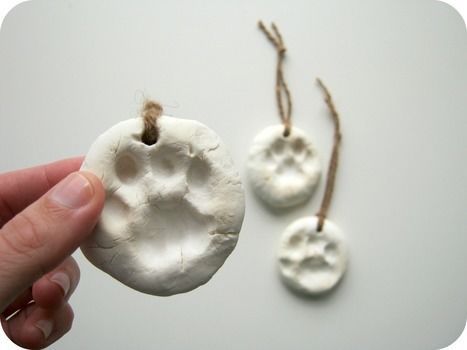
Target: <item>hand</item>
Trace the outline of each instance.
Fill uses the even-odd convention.
[[[102,210],[105,194],[101,183],[96,176],[88,172],[77,172],[82,162],[82,158],[74,158],[46,165],[0,175],[0,319],[5,332],[16,344],[27,348],[40,349],[48,346],[64,335],[71,328],[74,312],[67,301],[79,282],[79,269],[74,259],[70,256],[79,245],[92,231]]]

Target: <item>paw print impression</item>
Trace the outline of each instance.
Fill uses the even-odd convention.
[[[310,141],[300,129],[292,128],[291,134],[287,137],[283,137],[283,125],[275,125],[267,128],[257,135],[250,150],[248,162],[248,173],[253,187],[258,196],[271,206],[278,207],[288,207],[305,202],[312,194],[320,178],[320,165],[315,151]]]
[[[84,167],[102,178],[107,194],[104,209],[94,233],[81,247],[86,257],[96,266],[130,287],[143,292],[156,295],[170,295],[189,291],[207,282],[220,267],[236,245],[244,214],[244,196],[239,177],[227,152],[214,132],[198,122],[162,116],[158,120],[160,136],[156,144],[149,146],[141,142],[142,123],[140,119],[129,120],[118,124],[99,137],[87,155]]]
[[[321,232],[317,232],[317,225],[318,219],[314,217],[299,219],[287,227],[281,239],[278,254],[280,272],[285,283],[293,289],[308,294],[318,294],[323,293],[331,289],[338,283],[346,269],[347,261],[347,248],[342,234],[338,228],[331,222],[326,220]]]

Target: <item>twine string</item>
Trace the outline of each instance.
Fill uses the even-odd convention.
[[[283,71],[283,66],[286,50],[282,36],[274,23],[271,24],[272,32],[266,28],[262,21],[258,21],[258,25],[260,29],[265,35],[269,41],[273,44],[277,51],[278,59],[277,57],[276,76],[276,82],[275,89],[277,104],[281,120],[284,126],[284,131],[283,135],[286,137],[290,135],[291,127],[291,122],[292,104],[290,91],[286,82],[285,81]],[[284,101],[286,105],[284,109]]]
[[[339,147],[341,143],[342,137],[340,125],[339,115],[337,111],[331,95],[328,89],[318,77],[317,82],[324,94],[324,98],[329,110],[334,123],[334,131],[333,146],[330,160],[328,168],[325,190],[320,209],[316,215],[318,218],[318,232],[321,232],[329,209],[334,189],[336,175],[339,159]]]
[[[147,100],[144,104],[142,112],[142,115],[144,123],[144,129],[142,135],[142,142],[148,145],[152,145],[156,143],[159,137],[159,130],[157,124],[157,120],[162,114],[163,110],[162,106],[158,103],[150,100]]]

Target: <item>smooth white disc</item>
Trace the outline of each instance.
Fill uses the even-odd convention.
[[[157,295],[170,295],[189,291],[207,282],[221,266],[236,244],[244,216],[244,194],[239,176],[225,147],[214,132],[199,122],[163,116],[157,119],[160,135],[158,141],[153,145],[148,146],[141,141],[143,126],[142,118],[127,120],[116,125],[100,136],[92,146],[86,157],[82,169],[93,172],[102,179],[106,192],[105,207],[94,233],[81,247],[84,254],[93,264],[123,283],[142,292]]]
[[[274,125],[266,128],[255,137],[249,153],[248,164],[248,174],[253,188],[260,198],[271,206],[281,208],[293,206],[304,202],[310,198],[320,178],[320,163],[315,150],[305,133],[297,128],[293,127],[289,136],[283,137],[284,125]]]
[[[295,221],[287,227],[280,240],[278,255],[280,273],[285,283],[294,290],[307,294],[319,294],[324,293],[332,289],[341,279],[346,269],[348,260],[348,253],[347,244],[344,235],[336,225],[328,220],[325,220],[322,231],[318,233],[317,228],[318,218],[315,216],[302,218]]]

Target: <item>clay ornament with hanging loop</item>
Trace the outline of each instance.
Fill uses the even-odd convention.
[[[326,293],[335,287],[341,279],[346,270],[348,262],[348,250],[345,236],[337,226],[326,218],[333,193],[339,156],[339,147],[341,143],[341,134],[339,117],[331,96],[328,90],[321,80],[317,79],[318,84],[325,94],[325,101],[330,111],[335,127],[333,148],[329,165],[325,191],[320,209],[316,216],[302,218],[294,222],[287,227],[280,240],[278,255],[280,273],[283,280],[288,286],[294,290],[305,294],[314,295]]]
[[[276,49],[277,53],[276,82],[275,90],[278,109],[282,124],[269,126],[259,133],[254,139],[249,152],[247,167],[249,179],[256,194],[270,206],[278,208],[291,207],[305,202],[311,197],[320,178],[321,169],[316,150],[309,139],[303,131],[293,126],[291,121],[292,105],[290,92],[283,73],[283,66],[286,50],[281,34],[273,22],[271,33],[260,20],[259,27]]]
[[[81,249],[87,259],[97,267],[131,288],[153,295],[166,296],[189,291],[207,282],[223,264],[236,245],[244,215],[244,194],[239,175],[225,146],[215,132],[197,121],[174,118],[163,115],[162,107],[157,103],[148,100],[144,105],[142,117],[120,122],[98,137],[86,156],[82,169],[95,173],[103,182],[106,192],[106,201],[101,217],[92,235],[82,244]]]

